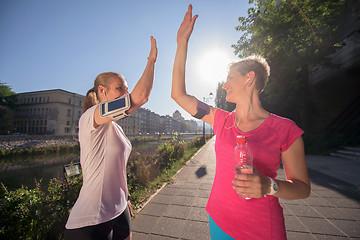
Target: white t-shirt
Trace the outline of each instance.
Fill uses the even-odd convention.
[[[77,200],[72,209],[66,225],[66,229],[73,229],[102,223],[114,219],[126,209],[128,193],[127,187],[126,166],[132,147],[130,142],[119,125],[112,121],[95,128],[93,125],[95,108],[99,105],[95,105],[87,110],[81,117],[79,121],[80,160],[83,176],[83,184]]]

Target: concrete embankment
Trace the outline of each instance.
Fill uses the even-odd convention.
[[[69,146],[75,146],[79,144],[78,141],[77,136],[31,136],[25,135],[23,136],[5,135],[0,137],[0,150],[11,150],[20,149],[37,148],[48,147],[68,145]]]

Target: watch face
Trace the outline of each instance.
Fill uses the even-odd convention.
[[[271,186],[274,192],[277,192],[278,190],[278,185],[276,181],[277,180],[271,179],[271,184],[272,182]]]

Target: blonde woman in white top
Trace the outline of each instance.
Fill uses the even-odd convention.
[[[112,72],[107,72],[98,75],[94,83],[94,88],[90,89],[86,96],[83,112],[79,122],[80,161],[83,173],[83,184],[77,200],[71,211],[64,234],[65,240],[74,239],[80,239],[84,240],[89,239],[111,239],[116,240],[121,239],[131,239],[130,217],[131,211],[130,203],[128,200],[129,193],[127,188],[126,165],[132,148],[130,142],[119,125],[110,117],[101,118],[99,110],[99,103],[110,100],[112,100],[129,93],[127,83],[124,77],[120,74]],[[143,74],[130,94],[131,106],[125,113],[130,114],[148,101],[153,84],[155,64],[157,57],[157,50],[156,41],[151,35],[151,48],[146,67]]]

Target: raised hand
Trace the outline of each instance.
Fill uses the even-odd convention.
[[[155,63],[157,59],[157,55],[158,51],[157,47],[156,40],[153,36],[150,36],[151,42],[151,48],[149,56],[149,57],[146,59]]]
[[[192,17],[192,5],[190,4],[186,13],[183,21],[179,28],[177,35],[177,43],[187,43],[193,30],[194,25],[198,15],[196,15]]]

